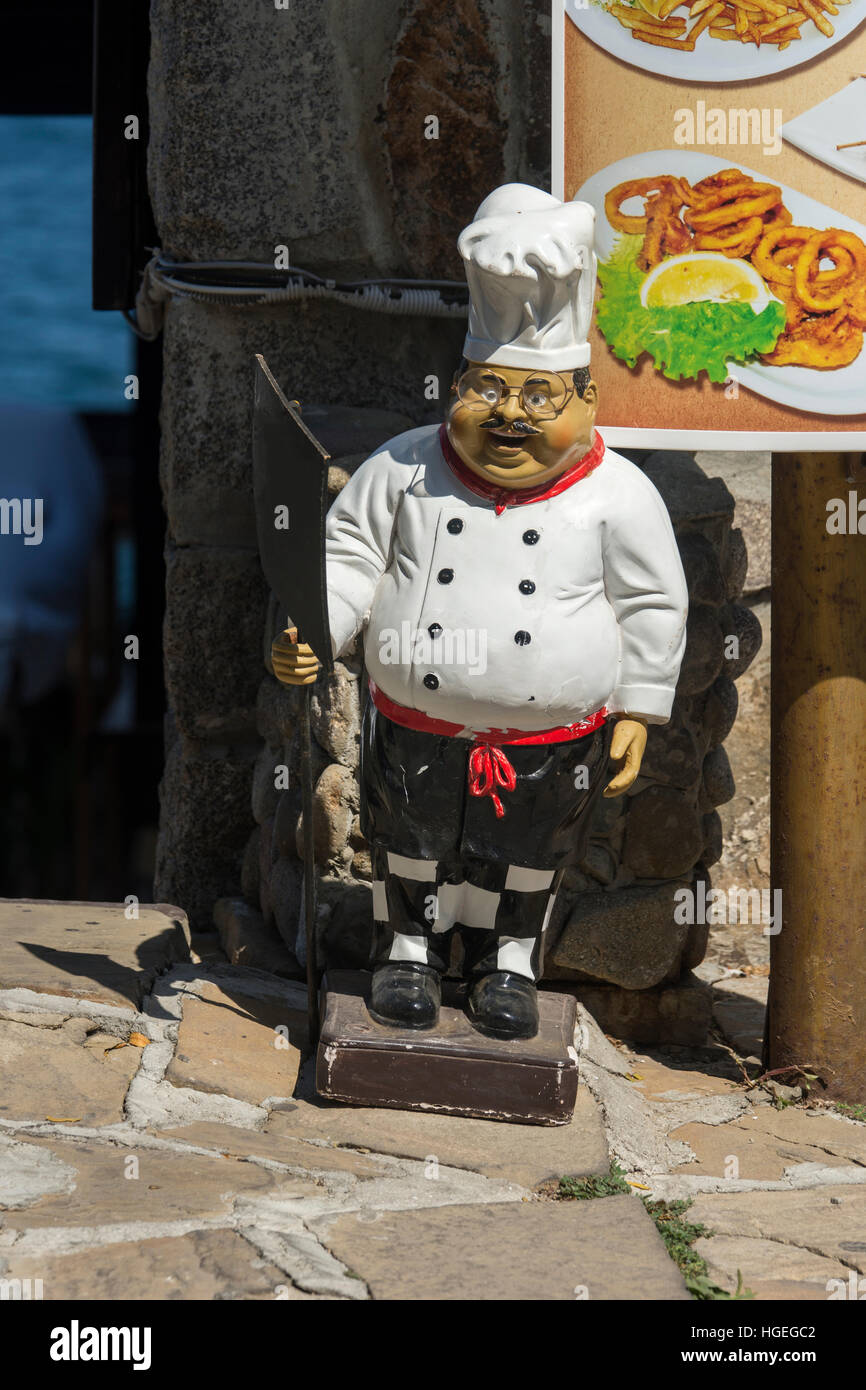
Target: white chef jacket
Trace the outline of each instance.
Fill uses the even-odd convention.
[[[364,627],[366,667],[379,689],[394,702],[473,731],[508,728],[530,733],[574,723],[604,708],[661,723],[668,721],[684,647],[689,596],[669,516],[657,490],[636,466],[607,448],[598,467],[552,498],[508,506],[502,512],[459,480],[443,455],[435,424],[396,436],[364,462],[331,505],[326,525],[326,562],[329,616],[334,654],[338,656]]]

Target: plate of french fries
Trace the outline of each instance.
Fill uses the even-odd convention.
[[[818,58],[850,35],[866,19],[866,0],[633,0],[566,0],[566,12],[585,36],[616,58],[657,75],[689,82],[741,82],[778,73]]]
[[[825,415],[866,416],[866,226],[792,188],[770,182],[764,174],[699,151],[655,150],[619,160],[591,176],[573,196],[597,209],[596,241],[600,291],[596,324],[614,355],[634,366],[635,342],[630,354],[618,350],[602,310],[609,268],[632,256],[632,282],[645,305],[653,305],[652,285],[683,283],[683,276],[725,272],[723,279],[740,278],[736,295],[761,293],[752,308],[777,315],[774,339],[726,365],[712,380],[733,379],[756,394],[787,407]],[[690,291],[676,301],[684,306],[711,296]],[[727,291],[712,296],[717,303],[731,302]],[[722,363],[730,347],[722,337]]]

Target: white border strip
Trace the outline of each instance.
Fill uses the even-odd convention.
[[[789,431],[710,431],[621,427],[602,423],[599,427],[606,443],[615,448],[664,448],[686,450],[724,450],[793,452],[800,451],[829,452],[844,451],[863,452],[866,447],[866,431],[824,431],[816,433]],[[567,20],[564,0],[552,0],[551,33],[552,88],[551,95],[551,193],[562,201],[565,196],[565,90],[565,28]]]
[[[685,450],[691,452],[698,450],[796,452],[863,452],[866,445],[866,433],[832,432],[715,431],[650,429],[631,427],[619,427],[600,422],[599,430],[606,444],[613,448]]]

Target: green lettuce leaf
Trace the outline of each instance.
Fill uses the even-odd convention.
[[[642,243],[641,236],[620,236],[609,261],[600,264],[598,274],[602,292],[597,311],[597,325],[614,354],[633,368],[643,352],[649,353],[658,369],[671,380],[694,379],[704,370],[712,382],[723,383],[728,377],[727,363],[732,360],[742,362],[756,354],[771,351],[785,325],[785,306],[774,300],[757,316],[747,303],[716,304],[708,301],[668,308],[645,308],[640,301],[640,287],[646,273],[638,267],[636,259]]]

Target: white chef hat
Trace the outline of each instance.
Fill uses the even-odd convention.
[[[458,236],[458,249],[464,261],[470,293],[469,326],[463,353],[469,361],[497,363],[507,367],[540,367],[555,372],[588,365],[591,351],[587,340],[593,307],[597,262],[593,248],[595,211],[587,202],[563,202],[544,191],[515,182],[498,187],[481,204],[472,223]]]

